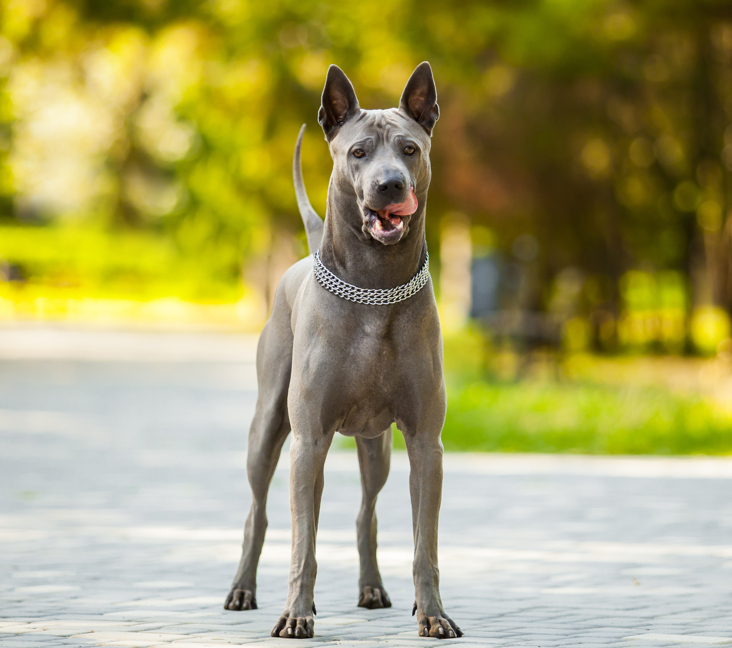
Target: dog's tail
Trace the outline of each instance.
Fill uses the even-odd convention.
[[[296,143],[293,161],[293,173],[295,190],[298,206],[305,228],[307,236],[309,250],[312,254],[320,248],[324,226],[323,220],[320,218],[311,205],[305,187],[303,179],[301,163],[301,145],[306,125],[303,124]]]

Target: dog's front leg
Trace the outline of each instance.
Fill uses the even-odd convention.
[[[439,590],[438,547],[438,527],[443,475],[442,464],[443,448],[438,435],[418,434],[405,435],[410,465],[410,493],[411,497],[415,550],[413,569],[415,588],[415,610],[417,617],[420,636],[443,638],[459,637],[463,634],[457,624],[448,617],[443,608]]]
[[[314,635],[314,588],[317,570],[315,555],[317,526],[324,481],[323,471],[326,456],[334,434],[299,434],[295,428],[290,452],[290,497],[292,524],[292,548],[288,598],[285,610],[272,631],[272,636],[292,638],[308,638]]]

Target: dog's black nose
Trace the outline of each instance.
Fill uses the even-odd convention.
[[[404,190],[405,184],[402,178],[391,178],[386,180],[378,185],[378,191],[383,193],[389,191],[396,191],[400,192]]]
[[[404,179],[400,176],[393,176],[382,181],[376,187],[379,193],[390,202],[398,202],[404,199]]]

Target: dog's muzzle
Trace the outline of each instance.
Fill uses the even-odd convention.
[[[417,211],[418,203],[413,187],[411,188],[407,200],[402,203],[396,203],[390,204],[379,210],[374,210],[367,206],[364,207],[364,221],[363,231],[382,244],[391,245],[399,242],[408,231],[410,217]]]

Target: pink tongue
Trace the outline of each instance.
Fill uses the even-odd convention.
[[[396,216],[404,216],[413,214],[416,210],[418,206],[418,202],[413,189],[412,189],[408,198],[405,202],[398,204],[391,204],[385,207],[380,213],[387,213]]]

